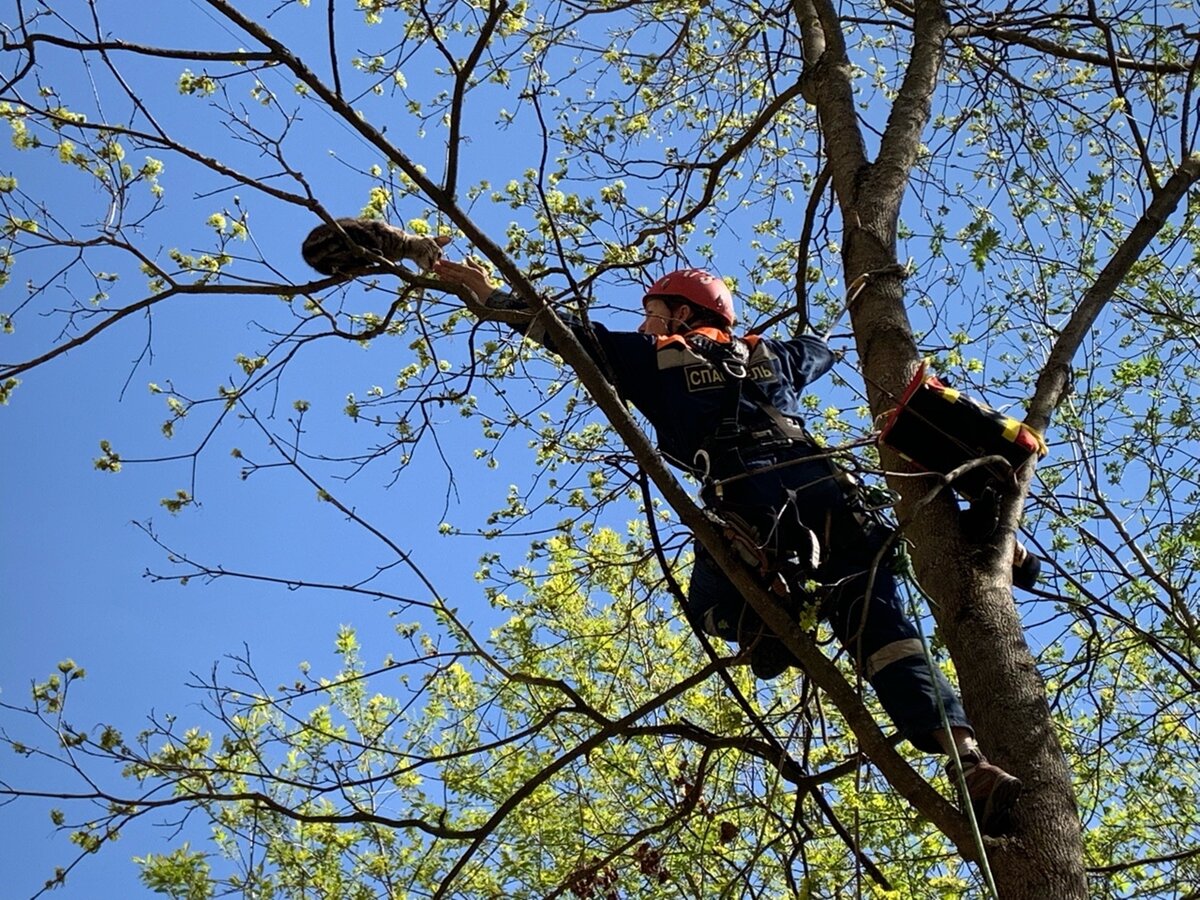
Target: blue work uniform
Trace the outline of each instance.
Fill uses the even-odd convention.
[[[815,550],[806,578],[821,584],[820,611],[877,695],[901,734],[920,750],[941,752],[932,734],[944,727],[938,697],[950,725],[971,730],[958,697],[938,668],[929,668],[916,630],[901,607],[895,576],[886,558],[876,565],[877,554],[888,532],[866,524],[846,489],[840,468],[808,439],[781,436],[778,413],[802,434],[800,396],[806,386],[829,371],[835,359],[824,340],[810,335],[782,341],[753,335],[745,339],[750,354],[744,363],[746,385],[730,394],[727,373],[710,352],[732,342],[720,329],[701,328],[685,335],[659,336],[613,331],[593,322],[589,330],[573,325],[583,344],[613,381],[619,394],[641,412],[654,428],[662,456],[676,466],[708,479],[702,494],[706,504],[737,515],[771,541],[775,556],[787,555],[795,545]],[[731,642],[762,634],[761,620],[698,541],[687,600],[691,616],[709,633]],[[503,308],[523,308],[521,299],[497,291],[488,303]],[[536,321],[525,329],[526,336],[554,350]],[[714,477],[720,485],[720,502],[715,496]]]

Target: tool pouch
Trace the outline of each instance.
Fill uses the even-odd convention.
[[[878,440],[880,444],[890,447],[915,464],[929,471],[947,474],[970,460],[995,455],[1004,457],[1014,470],[1034,456],[1045,457],[1048,448],[1041,434],[1028,426],[948,386],[928,372],[925,359],[907,387],[898,405],[889,412]],[[1002,464],[990,464],[972,469],[955,480],[953,488],[970,501],[979,499],[990,483],[1010,481],[1010,469]]]

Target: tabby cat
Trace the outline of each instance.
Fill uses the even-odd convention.
[[[379,264],[381,256],[389,260],[410,259],[424,271],[428,271],[441,255],[441,247],[433,239],[407,233],[401,229],[379,220],[346,217],[335,219],[345,236],[326,223],[319,225],[310,232],[303,242],[301,252],[306,263],[323,275],[347,274],[363,268]]]

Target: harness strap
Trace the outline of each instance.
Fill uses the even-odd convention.
[[[782,440],[815,444],[800,423],[786,415],[772,404],[764,390],[749,374],[750,347],[744,339],[732,337],[728,344],[719,344],[702,336],[694,336],[688,341],[694,350],[712,365],[721,369],[724,374],[722,394],[722,404],[717,431],[718,435],[734,440],[749,439],[756,444],[773,437]],[[768,421],[769,428],[753,432],[743,427],[740,421],[740,402],[746,392]],[[712,453],[710,449],[707,455],[710,462]]]

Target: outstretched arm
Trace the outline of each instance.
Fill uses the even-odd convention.
[[[459,262],[441,258],[434,265],[431,272],[449,286],[466,288],[480,304],[491,309],[533,312],[533,308],[523,298],[505,291],[503,284],[493,280],[484,266],[470,257]],[[508,322],[510,327],[532,340],[554,351],[554,347],[546,340],[542,324],[534,317],[525,322],[519,323]],[[578,324],[572,316],[563,316],[574,329]]]
[[[486,303],[490,297],[501,285],[491,279],[483,265],[470,258],[457,262],[443,258],[436,261],[432,268],[433,273],[442,281],[452,285],[467,287],[480,303]]]
[[[654,422],[653,412],[659,401],[654,389],[656,366],[655,339],[650,336],[628,331],[611,331],[600,323],[585,324],[572,314],[555,310],[559,318],[571,329],[585,350],[600,367],[609,381],[618,388],[624,398],[632,402]],[[506,324],[525,337],[541,345],[551,352],[558,353],[555,343],[547,334],[545,315],[534,312],[532,305],[519,295],[508,293],[504,285],[493,280],[481,264],[469,258],[459,262],[441,258],[432,270],[448,286],[467,288],[481,304],[492,310],[526,311],[531,314],[528,319],[519,323],[506,319]]]

